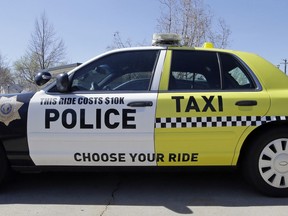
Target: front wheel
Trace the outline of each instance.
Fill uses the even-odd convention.
[[[279,128],[277,129],[271,130],[265,133],[253,140],[244,161],[244,174],[253,185],[261,192],[270,196],[274,196],[279,197],[288,196],[288,128]]]

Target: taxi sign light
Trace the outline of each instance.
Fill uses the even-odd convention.
[[[214,48],[214,44],[210,42],[205,42],[202,47],[205,48]]]
[[[171,33],[167,34],[163,33],[155,33],[157,34],[153,34],[153,38],[152,43],[153,46],[166,45],[170,45],[179,46],[181,41],[181,36],[177,34]]]

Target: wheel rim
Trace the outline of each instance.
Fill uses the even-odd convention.
[[[267,183],[272,186],[276,188],[287,188],[288,186],[288,138],[283,138],[275,140],[274,140],[267,145],[265,147],[261,153],[260,155],[259,162],[259,170],[262,177],[265,181]]]

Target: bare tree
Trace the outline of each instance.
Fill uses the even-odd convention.
[[[0,54],[0,90],[3,89],[7,89],[8,86],[14,84],[14,79],[10,69],[7,63],[6,62],[4,57]]]
[[[35,75],[41,68],[38,63],[37,61],[37,57],[35,54],[31,53],[27,53],[27,54],[23,56],[18,60],[14,63],[14,65],[16,72],[19,76],[18,82],[25,88],[31,90],[35,90],[37,89],[35,85],[34,84],[34,79]]]
[[[124,42],[121,36],[120,37],[120,32],[116,31],[113,36],[113,41],[112,45],[108,46],[107,49],[109,50],[123,48],[128,47],[132,47],[132,41],[129,39],[128,39],[125,41]]]
[[[210,36],[210,41],[217,45],[220,48],[226,48],[229,44],[229,38],[231,34],[231,30],[230,29],[227,25],[225,21],[221,18],[218,21],[217,29],[216,32],[212,33],[211,38]]]
[[[34,32],[31,36],[31,42],[30,40],[29,50],[32,55],[36,55],[37,61],[41,69],[45,69],[49,67],[54,66],[60,63],[64,60],[65,54],[65,48],[63,40],[56,37],[56,33],[53,26],[49,24],[45,12],[44,12],[40,18],[40,20],[36,20],[35,23],[35,28]]]
[[[65,46],[63,40],[56,37],[56,33],[52,25],[48,23],[48,19],[45,12],[41,15],[40,19],[36,19],[34,32],[31,34],[31,38],[26,54],[14,63],[15,68],[17,72],[27,83],[34,84],[34,77],[37,72],[42,69],[46,69],[52,67],[63,64],[63,61],[65,57]]]
[[[213,16],[210,10],[204,4],[203,0],[159,0],[162,6],[162,12],[159,19],[157,20],[158,24],[157,27],[160,32],[176,33],[181,35],[184,41],[184,44],[190,46],[201,46],[205,41],[209,41],[213,42],[216,46],[220,48],[224,48],[228,45],[231,32],[229,28],[223,19],[218,20],[218,25],[214,26],[213,23]]]

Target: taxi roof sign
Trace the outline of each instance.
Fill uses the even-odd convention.
[[[214,48],[214,44],[210,42],[205,42],[202,47],[205,48]]]
[[[177,34],[171,33],[157,33],[153,34],[152,44],[153,46],[170,45],[179,46],[181,41],[181,36]]]

